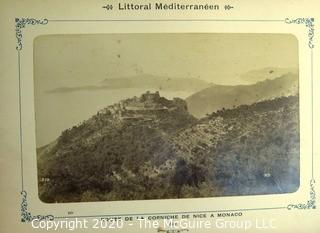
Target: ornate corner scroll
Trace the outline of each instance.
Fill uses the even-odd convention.
[[[314,47],[314,40],[313,42],[314,36],[314,18],[300,18],[292,19],[286,18],[285,21],[285,23],[290,24],[301,24],[306,26],[308,30],[308,38],[309,40],[308,45],[310,49],[313,49]]]
[[[288,210],[297,209],[303,210],[308,209],[316,209],[316,196],[314,184],[315,184],[315,180],[313,179],[311,179],[310,182],[310,191],[309,196],[310,194],[310,199],[308,200],[306,204],[289,204],[287,207]]]
[[[16,37],[17,41],[16,50],[20,51],[23,47],[23,43],[22,39],[23,39],[22,29],[26,27],[26,25],[45,25],[48,23],[48,19],[43,19],[25,18],[15,18],[15,27]]]
[[[30,222],[35,219],[40,220],[53,220],[54,218],[54,216],[52,215],[48,215],[42,216],[44,215],[39,215],[33,216],[28,210],[27,196],[27,192],[23,190],[24,191],[21,191],[22,200],[21,207],[21,222]]]

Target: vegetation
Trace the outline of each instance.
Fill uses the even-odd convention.
[[[100,113],[79,125],[65,131],[61,135],[56,141],[38,150],[38,163],[39,195],[41,200],[48,203],[55,202],[66,202],[178,198],[275,193],[293,192],[299,187],[299,137],[298,96],[289,96],[261,102],[250,105],[242,105],[233,109],[224,109],[213,113],[202,119],[197,120],[181,108],[157,115],[152,121],[124,122],[115,120],[110,112]]]

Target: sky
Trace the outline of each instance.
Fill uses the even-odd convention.
[[[71,86],[92,85],[106,78],[114,78],[126,76],[133,76],[140,73],[144,73],[175,78],[184,77],[198,78],[218,84],[237,85],[244,81],[239,77],[244,73],[267,67],[298,68],[298,51],[296,38],[289,34],[223,34],[215,33],[199,34],[195,33],[185,34],[167,34],[105,34],[71,35],[57,35],[41,36],[35,39],[34,46],[35,72],[35,78],[39,83],[39,88],[52,88],[60,86]]]
[[[248,79],[259,75],[260,68],[267,72],[266,67],[287,69],[288,68],[298,69],[298,44],[294,36],[287,34],[230,34],[208,33],[204,34],[191,33],[187,34],[94,34],[72,35],[46,35],[37,37],[34,42],[34,68],[36,131],[37,148],[53,141],[65,130],[89,118],[99,110],[120,100],[141,94],[147,90],[140,89],[118,90],[82,91],[67,93],[48,93],[49,90],[61,87],[78,87],[90,85],[97,85],[106,78],[116,78],[136,76],[140,74],[148,74],[170,78],[198,78],[211,83],[229,85],[247,84]],[[177,97],[184,98],[192,94],[180,89],[180,92],[168,93],[160,93],[168,98]]]

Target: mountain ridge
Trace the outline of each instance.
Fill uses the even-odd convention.
[[[203,117],[207,114],[218,110],[224,108],[232,108],[244,104],[250,104],[256,102],[274,98],[283,96],[287,96],[294,95],[298,93],[298,76],[292,73],[287,74],[282,76],[271,80],[266,80],[260,81],[254,84],[246,85],[226,86],[228,85],[213,85],[198,92],[193,94],[185,99],[188,104],[188,108],[191,114],[199,118]]]

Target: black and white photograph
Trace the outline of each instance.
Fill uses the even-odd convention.
[[[299,80],[298,42],[295,36],[288,34],[233,33],[124,33],[120,34],[63,34],[38,36],[34,40],[34,92],[37,159],[38,195],[42,202],[55,203],[143,200],[255,195],[279,194],[296,192],[300,185]]]

